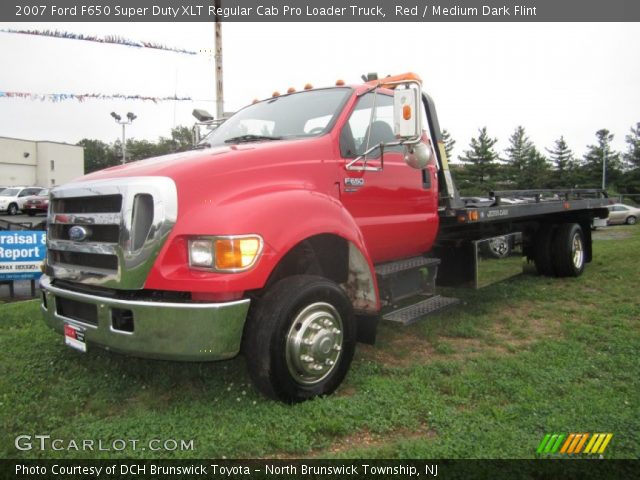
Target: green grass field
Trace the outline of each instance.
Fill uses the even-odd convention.
[[[6,458],[82,457],[91,458],[254,458],[258,457],[429,458],[531,458],[545,433],[608,432],[615,434],[604,455],[608,458],[638,458],[640,454],[639,378],[640,328],[640,227],[614,227],[597,233],[594,261],[579,279],[554,279],[525,275],[477,291],[449,290],[445,293],[464,299],[461,305],[407,328],[382,325],[376,347],[360,345],[347,379],[335,395],[290,407],[264,399],[251,387],[242,358],[220,363],[192,364],[137,360],[94,349],[85,355],[65,348],[61,337],[49,330],[41,319],[37,301],[0,305],[0,418],[3,434],[0,440],[0,456]],[[16,435],[45,435],[66,440],[101,439],[108,446],[113,439],[139,439],[142,446],[152,439],[193,440],[193,451],[157,451],[127,449],[123,452],[19,451],[13,446]]]

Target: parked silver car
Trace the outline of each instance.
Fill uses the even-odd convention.
[[[615,204],[608,206],[609,212],[608,223],[609,225],[618,224],[627,224],[632,225],[636,223],[640,217],[640,209],[635,207],[630,206],[623,204]]]

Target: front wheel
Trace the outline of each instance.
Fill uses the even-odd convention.
[[[635,216],[631,216],[626,219],[626,223],[629,225],[633,225],[635,224],[637,220]]]
[[[8,210],[8,214],[13,216],[18,214],[18,208],[16,204],[14,203],[13,203],[9,205]]]
[[[250,376],[258,389],[269,397],[289,403],[300,402],[317,396],[330,394],[339,386],[348,371],[355,349],[356,333],[351,304],[344,291],[332,281],[320,277],[308,275],[298,275],[283,279],[271,287],[253,307],[245,328],[243,348]]]

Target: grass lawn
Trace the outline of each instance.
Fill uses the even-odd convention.
[[[40,317],[38,301],[0,305],[0,425],[4,433],[0,440],[0,458],[70,457],[192,458],[318,457],[417,458],[531,458],[545,433],[608,432],[615,434],[604,455],[607,459],[640,457],[640,419],[639,412],[640,344],[640,227],[613,227],[597,233],[594,260],[579,279],[554,279],[525,275],[477,291],[449,290],[445,293],[464,299],[461,305],[407,328],[383,324],[375,347],[359,345],[351,371],[336,395],[290,407],[264,399],[251,387],[242,358],[220,363],[194,364],[139,360],[93,349],[85,355],[64,347],[62,338],[48,329]],[[102,439],[108,446],[113,439],[138,439],[143,446],[151,439],[193,440],[194,450],[166,452],[127,449],[123,452],[17,451],[13,439],[19,434],[43,434],[62,439]]]

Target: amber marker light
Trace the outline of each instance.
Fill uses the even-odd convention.
[[[252,267],[261,253],[263,243],[261,237],[254,235],[246,235],[248,236],[230,237],[219,237],[215,239],[215,269],[219,271],[234,272],[246,270]]]
[[[308,83],[304,86],[304,90],[309,90],[313,88],[313,86],[309,83]]]
[[[345,85],[345,81],[341,79],[338,79],[335,84],[337,86],[343,86]]]
[[[297,90],[293,87],[289,87],[287,91],[288,94],[295,93],[296,91]]]
[[[403,119],[406,120],[410,120],[412,116],[412,110],[410,105],[404,105],[403,108]]]

